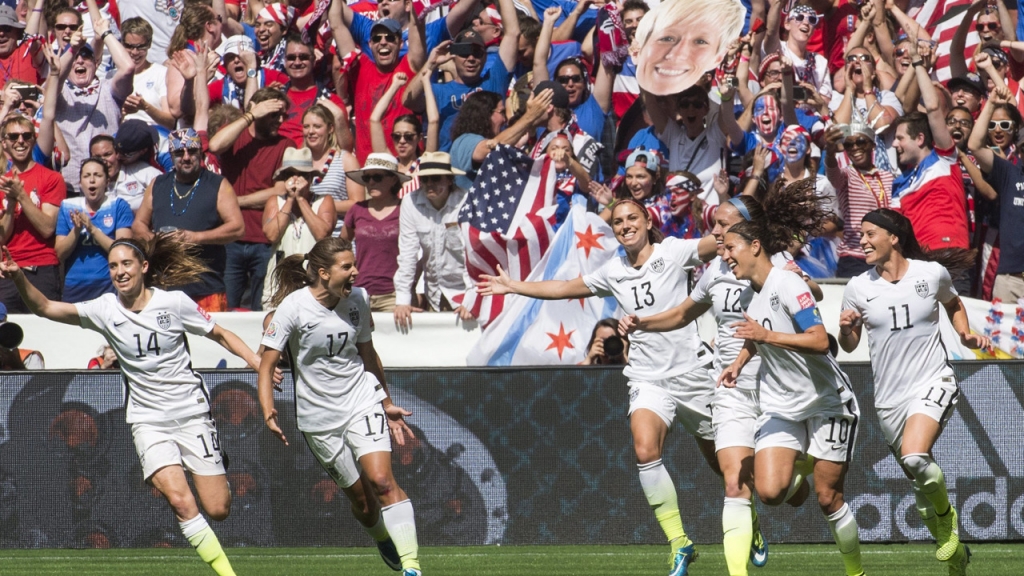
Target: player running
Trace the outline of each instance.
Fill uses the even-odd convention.
[[[712,233],[716,240],[719,256],[709,264],[691,294],[679,305],[666,312],[651,316],[624,315],[620,321],[620,329],[627,334],[637,330],[658,332],[676,330],[690,324],[709,310],[716,320],[715,355],[711,378],[716,379],[723,369],[733,363],[745,341],[734,337],[731,324],[744,320],[743,311],[750,303],[753,294],[749,281],[737,279],[722,257],[725,232],[733,225],[745,221],[771,221],[787,230],[789,237],[806,237],[814,234],[815,222],[822,222],[826,216],[813,192],[813,180],[805,180],[770,194],[763,205],[751,196],[738,196],[719,206],[715,213],[715,224]],[[760,530],[756,509],[752,504],[755,437],[760,411],[756,378],[761,359],[755,356],[741,374],[735,388],[718,387],[715,391],[712,415],[717,460],[725,480],[725,498],[722,516],[724,553],[730,576],[747,575],[747,558],[758,568],[767,564],[768,547]],[[797,266],[780,253],[771,258],[776,266],[799,271]],[[799,506],[810,491],[804,488],[787,502]],[[798,485],[811,470],[805,458],[801,463],[804,467],[795,476]],[[805,279],[817,299],[821,290],[811,279]]]
[[[297,425],[315,457],[352,502],[352,512],[377,543],[385,560],[394,570],[403,570],[403,576],[421,576],[413,505],[392,474],[390,434],[402,446],[406,435],[414,436],[402,418],[411,414],[391,402],[382,366],[372,342],[373,323],[366,290],[352,287],[358,274],[351,242],[332,236],[317,242],[308,254],[292,255],[278,263],[274,278],[279,288],[271,300],[276,309],[262,340],[264,348],[258,382],[259,398],[267,428],[287,445],[287,440],[279,425],[273,397],[272,370],[285,350],[289,354],[295,388]]]
[[[710,409],[715,386],[708,374],[713,354],[700,340],[695,325],[664,333],[638,331],[632,336],[629,360],[623,372],[629,379],[629,417],[642,488],[671,546],[671,576],[685,576],[689,565],[696,557],[694,544],[686,535],[680,518],[676,488],[661,459],[664,440],[673,423],[678,420],[697,441],[700,450],[716,474],[720,474],[715,453]],[[514,281],[499,267],[499,276],[482,276],[477,288],[481,294],[516,294],[550,300],[613,296],[627,313],[657,313],[667,310],[689,292],[689,273],[715,254],[715,241],[711,236],[698,240],[665,239],[653,225],[646,208],[633,199],[619,199],[613,206],[611,223],[615,236],[625,250],[625,256],[613,259],[591,274],[573,280],[532,282]]]
[[[974,266],[974,253],[961,249],[948,249],[927,253],[919,247],[910,220],[893,210],[880,209],[867,213],[861,225],[861,246],[872,269],[850,280],[845,290],[841,316],[839,344],[850,353],[860,344],[863,328],[867,327],[874,384],[875,408],[887,443],[912,482],[918,511],[937,543],[936,558],[948,563],[949,575],[963,575],[971,553],[959,540],[957,514],[949,499],[942,471],[930,454],[959,398],[959,389],[939,333],[940,308],[945,311],[964,346],[981,349],[992,345],[987,337],[971,334],[965,308],[952,284],[950,271],[959,272]]]
[[[730,227],[724,238],[724,258],[737,279],[749,281],[754,292],[743,321],[732,323],[733,337],[746,340],[733,363],[724,369],[718,379],[720,385],[736,387],[750,360],[756,355],[762,357],[759,371],[761,415],[755,441],[754,483],[759,499],[771,506],[780,505],[795,493],[794,467],[799,455],[806,454],[814,457],[815,488],[820,506],[842,555],[848,576],[863,575],[856,520],[843,498],[843,482],[855,443],[859,410],[848,379],[829,352],[829,340],[813,297],[806,283],[795,273],[774,267],[769,256],[785,249],[793,239],[789,232],[767,221],[752,220],[737,223]]]
[[[177,235],[157,235],[150,244],[131,239],[119,239],[112,243],[108,255],[109,271],[116,293],[75,304],[49,300],[32,285],[4,247],[0,274],[13,280],[23,300],[34,314],[58,322],[79,326],[101,333],[116,353],[126,385],[126,416],[146,482],[162,493],[178,519],[183,535],[219,576],[231,576],[235,574],[213,530],[201,514],[184,472],[188,469],[205,513],[220,522],[230,514],[231,493],[225,474],[227,456],[222,454],[208,392],[200,375],[193,371],[185,333],[208,337],[258,370],[261,360],[236,335],[215,323],[208,314],[183,292],[163,289],[196,282],[208,269],[195,254],[194,246],[182,242]]]

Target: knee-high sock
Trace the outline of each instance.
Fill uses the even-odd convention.
[[[376,523],[374,526],[370,527],[360,524],[367,533],[377,542],[382,542],[388,540],[390,536],[384,522],[382,513],[380,513]]]
[[[748,562],[753,534],[753,520],[751,512],[751,501],[744,498],[735,498],[725,497],[722,516],[723,534],[723,545],[727,565],[730,576],[746,576]]]
[[[831,531],[841,553],[846,570],[847,576],[855,576],[863,573],[858,535],[858,528],[854,516],[851,512],[848,505],[844,503],[840,509],[827,517]]]
[[[409,499],[382,508],[381,513],[382,520],[395,545],[401,559],[403,569],[420,569],[418,558],[418,546],[413,507]]]
[[[902,458],[903,465],[914,477],[914,482],[922,494],[932,505],[937,514],[944,515],[949,512],[950,504],[942,470],[928,454],[908,454]]]
[[[674,484],[663,464],[661,459],[650,463],[639,465],[639,475],[641,484],[648,501],[657,519],[670,543],[686,537],[679,513],[677,495]],[[685,540],[682,545],[686,545]]]
[[[182,533],[195,549],[200,557],[220,576],[236,576],[221,546],[217,537],[203,516],[199,514],[195,518],[179,523]]]
[[[937,520],[936,511],[934,507],[928,499],[922,492],[920,487],[915,483],[912,484],[915,496],[916,503],[916,507],[923,522],[933,537],[936,537],[937,531]]]

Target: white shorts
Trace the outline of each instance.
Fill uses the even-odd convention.
[[[833,410],[825,410],[802,421],[792,421],[783,419],[776,415],[762,415],[759,428],[755,438],[756,443],[755,452],[774,447],[790,448],[800,453],[810,455],[820,460],[848,463],[853,455],[859,421],[859,410],[855,400],[851,400]]]
[[[215,422],[208,413],[170,421],[153,423],[147,422],[133,423],[130,429],[146,482],[159,470],[167,466],[180,465],[194,475],[207,476],[225,475],[225,457],[222,453]]]
[[[918,387],[916,392],[900,405],[892,408],[875,407],[882,431],[891,451],[898,457],[900,456],[904,430],[907,421],[913,414],[923,414],[940,423],[940,430],[944,428],[948,420],[952,415],[960,395],[957,383],[953,377],[946,377],[935,383]]]
[[[377,403],[365,412],[352,420],[345,426],[329,431],[303,433],[307,443],[313,454],[336,483],[343,488],[349,488],[357,482],[360,476],[360,467],[357,461],[364,455],[376,452],[391,452],[390,434],[386,414],[382,405]]]
[[[670,429],[675,421],[682,423],[687,432],[696,437],[708,440],[714,439],[711,412],[714,398],[715,382],[709,377],[708,366],[695,369],[689,373],[653,382],[629,381],[629,416],[639,409],[646,409],[658,414]]]
[[[755,445],[755,436],[758,429],[758,420],[760,416],[759,395],[757,390],[751,390],[721,386],[717,388],[714,397],[712,416],[716,451],[732,447],[745,447],[753,449]]]

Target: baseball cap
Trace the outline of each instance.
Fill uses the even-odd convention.
[[[116,150],[121,153],[128,154],[147,149],[155,145],[158,140],[158,137],[153,127],[144,121],[137,119],[131,119],[123,122],[120,127],[115,137],[114,145]]]
[[[401,35],[402,28],[400,24],[395,20],[391,18],[383,18],[375,21],[371,28],[371,34],[379,27],[383,27],[393,34]]]
[[[952,92],[959,88],[965,88],[975,93],[980,96],[985,96],[987,93],[987,89],[980,76],[975,72],[968,72],[967,74],[954,78],[950,79],[947,84],[947,89]]]
[[[534,89],[533,94],[538,94],[546,89],[552,89],[553,91],[552,105],[556,108],[569,108],[569,95],[565,88],[559,83],[551,80],[547,80],[539,83]]]
[[[251,39],[244,35],[235,35],[226,39],[224,43],[223,54],[225,55],[232,54],[239,55],[243,52],[250,51],[250,52],[254,51],[254,45]]]

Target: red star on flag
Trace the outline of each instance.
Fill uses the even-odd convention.
[[[569,333],[565,333],[564,326],[561,322],[558,334],[548,333],[547,334],[552,340],[551,344],[544,350],[548,350],[557,348],[559,359],[562,360],[563,353],[566,348],[576,348],[571,344],[570,339],[575,330],[571,330]]]
[[[585,298],[579,298],[577,299],[569,299],[568,301],[570,302],[577,301],[580,303],[581,309],[585,309]],[[578,278],[582,278],[582,274],[578,274]]]
[[[595,234],[592,229],[592,225],[588,225],[586,232],[575,232],[575,235],[578,237],[579,241],[576,246],[578,248],[583,248],[586,252],[586,256],[588,259],[592,248],[603,250],[605,250],[599,241],[604,235],[603,233],[599,233]]]

